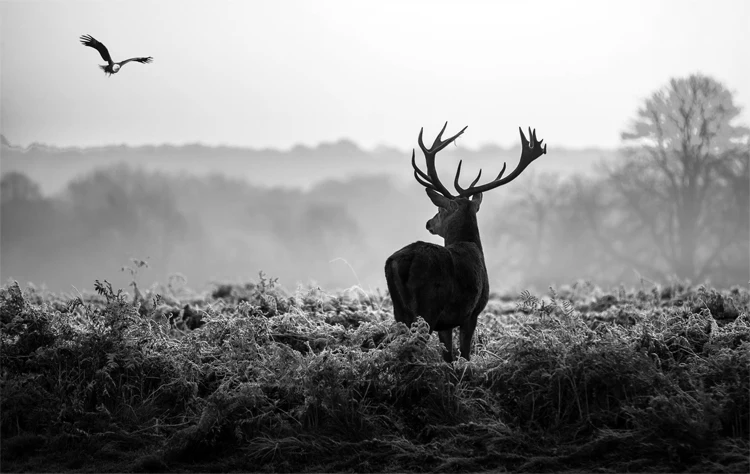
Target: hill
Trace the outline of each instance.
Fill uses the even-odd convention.
[[[332,143],[322,143],[315,147],[298,145],[288,150],[241,148],[228,146],[208,146],[200,144],[140,146],[117,145],[88,148],[61,148],[39,144],[33,144],[25,148],[14,146],[3,136],[0,153],[3,172],[14,171],[22,172],[40,185],[44,195],[55,194],[62,190],[70,180],[88,173],[95,169],[121,163],[152,171],[201,176],[219,174],[243,179],[252,184],[267,187],[295,187],[307,189],[326,180],[378,175],[386,175],[405,183],[413,179],[410,164],[411,151],[381,146],[368,151],[345,139]],[[520,157],[520,147],[503,148],[495,145],[489,145],[475,150],[451,147],[441,154],[438,169],[446,176],[453,176],[459,160],[464,159],[464,179],[469,180],[482,168],[492,176],[500,169],[504,160],[511,169]],[[588,173],[593,171],[598,162],[616,158],[616,150],[591,148],[578,150],[574,149],[556,148],[551,145],[546,158],[535,163],[535,172],[568,175],[572,173]]]

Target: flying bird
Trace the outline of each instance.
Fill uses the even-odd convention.
[[[136,61],[145,64],[152,62],[153,58],[151,57],[142,57],[132,58],[119,62],[114,62],[111,57],[105,45],[89,35],[82,35],[80,38],[82,44],[96,49],[100,54],[103,60],[104,60],[109,64],[105,65],[98,65],[107,75],[116,74],[127,62]]]

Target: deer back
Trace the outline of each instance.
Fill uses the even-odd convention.
[[[489,293],[488,279],[481,248],[476,244],[468,242],[461,242],[444,247],[436,244],[419,241],[406,246],[392,255],[386,262],[386,277],[392,297],[400,299],[403,307],[407,309],[402,322],[409,325],[420,315],[427,321],[432,330],[441,330],[460,326],[469,314],[473,314],[477,308],[483,308],[486,304]]]

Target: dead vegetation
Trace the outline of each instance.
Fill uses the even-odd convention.
[[[750,428],[750,295],[746,289],[672,288],[603,291],[589,284],[556,289],[542,298],[526,293],[514,298],[494,296],[479,320],[472,360],[445,364],[438,339],[421,319],[410,328],[394,322],[389,296],[352,291],[331,296],[318,289],[287,294],[262,275],[259,281],[244,285],[217,285],[211,293],[199,294],[171,285],[129,295],[97,281],[96,294],[61,296],[11,283],[0,290],[0,320],[2,324],[2,471],[258,471],[269,472],[394,471],[445,472],[503,470],[526,472],[560,471],[747,472]]]

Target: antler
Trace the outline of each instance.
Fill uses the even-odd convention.
[[[522,146],[522,154],[518,165],[514,171],[506,177],[502,178],[506,168],[506,162],[497,177],[491,182],[475,187],[481,175],[481,168],[477,177],[466,190],[459,185],[459,179],[462,163],[462,159],[459,163],[454,181],[454,185],[456,189],[461,197],[467,197],[499,187],[508,183],[517,177],[536,159],[546,153],[546,145],[542,146],[543,140],[537,140],[534,128],[533,132],[529,126],[529,131],[531,142],[529,142],[519,126],[519,132],[521,136]]]
[[[444,148],[462,134],[466,130],[467,126],[453,136],[443,142],[441,138],[447,126],[447,121],[436,138],[431,148],[427,149],[424,144],[422,139],[423,131],[423,127],[420,131],[418,139],[418,143],[424,154],[427,167],[427,174],[420,170],[416,164],[415,157],[415,152],[413,149],[412,158],[412,163],[415,178],[420,184],[429,189],[439,192],[449,198],[455,198],[441,182],[437,174],[435,166],[435,157],[438,152]]]

